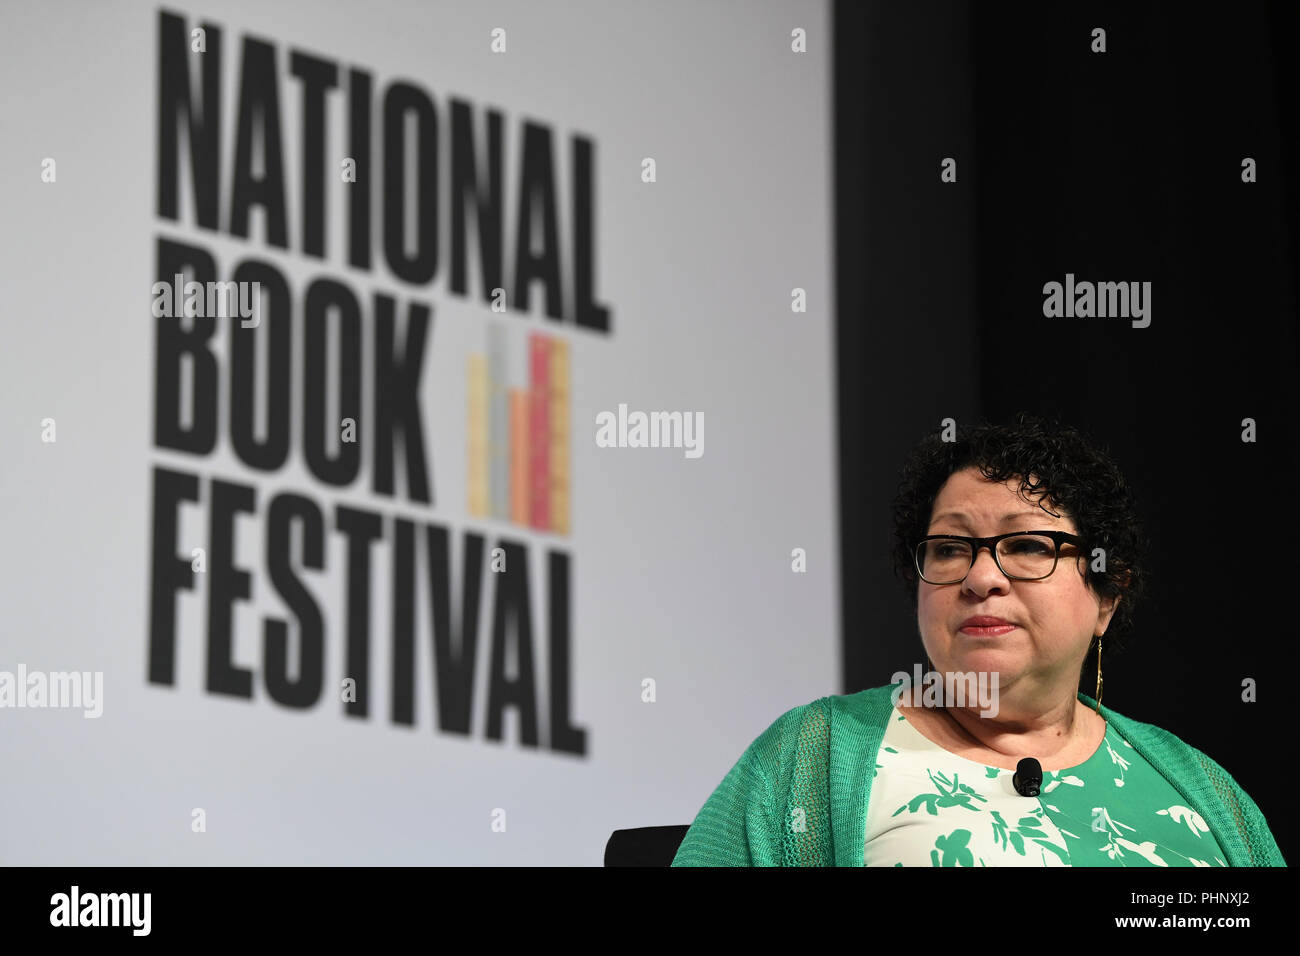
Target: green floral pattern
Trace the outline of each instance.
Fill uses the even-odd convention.
[[[1080,766],[1045,772],[1039,798],[1025,798],[1016,793],[1011,783],[1013,771],[984,765],[952,754],[926,738],[895,708],[876,760],[867,813],[865,862],[868,866],[1226,866],[1223,853],[1201,816],[1185,805],[1179,793],[1108,725],[1102,745]]]

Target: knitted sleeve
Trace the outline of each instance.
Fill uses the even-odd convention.
[[[1224,768],[1210,757],[1195,748],[1191,748],[1200,762],[1220,799],[1230,812],[1245,843],[1255,866],[1276,866],[1283,867],[1287,865],[1259,807]]]
[[[750,745],[707,800],[690,827],[671,865],[677,866],[786,866],[788,789],[800,760],[801,729],[824,713],[820,701],[787,710]],[[806,828],[802,814],[797,819]]]

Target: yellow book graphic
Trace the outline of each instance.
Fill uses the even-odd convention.
[[[468,356],[468,413],[467,417],[468,453],[468,467],[467,482],[469,515],[485,518],[489,513],[488,474],[488,394],[489,388],[486,355],[473,353]]]

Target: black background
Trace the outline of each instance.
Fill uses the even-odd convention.
[[[1300,556],[1292,487],[1297,465],[1296,199],[1295,70],[1285,59],[1296,38],[1294,5],[1057,4],[865,3],[837,0],[834,7],[839,442],[845,694],[886,683],[893,672],[923,662],[915,612],[891,573],[891,503],[906,450],[950,416],[963,429],[982,417],[1006,422],[1019,410],[1051,414],[1095,437],[1115,457],[1132,485],[1152,544],[1149,591],[1125,646],[1104,648],[1105,704],[1123,715],[1163,727],[1219,761],[1260,805],[1285,857],[1296,856],[1287,792]],[[1069,273],[1079,281],[1151,281],[1151,326],[1136,330],[1126,319],[1043,318],[1043,285]],[[958,182],[940,182],[940,162],[956,158]],[[1242,158],[1255,158],[1258,182],[1242,183]],[[1257,421],[1257,443],[1241,442],[1241,420]],[[1107,52],[1091,53],[1094,27],[1106,29]],[[1242,703],[1242,680],[1257,681],[1258,702]],[[1093,695],[1096,675],[1090,660],[1080,689]]]

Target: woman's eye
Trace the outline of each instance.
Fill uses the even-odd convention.
[[[1050,548],[1046,542],[1035,540],[1027,541],[1014,541],[1009,544],[1008,550],[1013,553],[1022,554],[1041,554],[1050,553]]]

